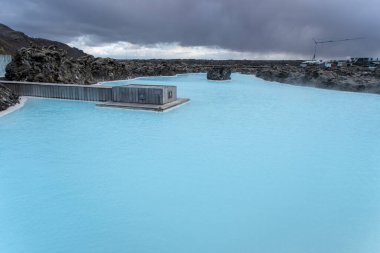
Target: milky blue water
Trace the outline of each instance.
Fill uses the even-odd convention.
[[[158,113],[100,108],[91,103],[36,99],[30,99],[23,108],[0,119],[0,253],[26,252],[31,253],[134,252],[201,253],[205,252],[232,253],[380,253],[380,96],[375,95],[330,91],[265,82],[252,76],[234,74],[231,81],[218,83],[205,80],[204,74],[165,78],[146,78],[129,82],[136,83],[156,83],[177,85],[180,96],[191,98],[190,103],[166,113]]]

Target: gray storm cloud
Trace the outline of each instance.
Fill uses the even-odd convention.
[[[140,44],[148,44],[177,42],[184,46],[216,46],[232,50],[259,53],[272,53],[285,52],[289,54],[310,55],[313,50],[313,39],[339,39],[353,37],[365,37],[362,40],[324,45],[319,48],[320,54],[326,56],[370,56],[379,54],[380,30],[380,16],[378,12],[380,5],[378,0],[357,1],[353,0],[233,0],[94,0],[59,1],[55,0],[1,0],[0,21],[16,29],[31,35],[68,42],[77,37],[87,35],[91,36],[93,45],[122,41]]]

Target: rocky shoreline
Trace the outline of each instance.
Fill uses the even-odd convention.
[[[371,70],[367,68],[356,66],[328,69],[317,66],[300,67],[300,61],[242,61],[186,60],[118,60],[107,58],[97,58],[88,55],[77,58],[69,57],[67,52],[54,46],[45,47],[31,46],[33,47],[19,49],[12,61],[7,67],[5,78],[12,81],[45,82],[49,83],[92,84],[107,81],[122,80],[146,76],[172,76],[177,74],[196,73],[209,73],[208,78],[213,79],[228,79],[230,72],[238,72],[244,74],[252,74],[264,80],[296,85],[355,92],[363,92],[380,94],[380,69]],[[3,86],[0,90],[0,111],[17,103],[18,98]]]
[[[20,81],[58,83],[83,84],[94,84],[99,82],[126,79],[147,76],[172,76],[177,74],[196,73],[205,73],[217,67],[222,68],[226,68],[234,72],[239,72],[249,74],[255,74],[259,68],[268,64],[282,65],[287,64],[291,66],[299,65],[300,61],[226,61],[200,60],[118,60],[107,58],[96,58],[92,56],[87,56],[76,58],[69,57],[65,51],[54,46],[44,47],[35,47],[23,48],[18,51],[11,62],[7,67],[5,76],[7,80]],[[221,74],[226,75],[228,72]]]
[[[20,100],[19,96],[15,95],[11,90],[0,84],[0,111],[3,111],[14,105],[18,104]]]
[[[15,31],[0,23],[0,53],[13,55],[13,61],[7,66],[5,79],[13,81],[44,82],[51,83],[86,84],[93,84],[106,81],[122,80],[148,76],[172,76],[177,74],[196,73],[208,73],[208,80],[229,80],[231,71],[246,74],[251,74],[268,81],[273,81],[288,84],[346,91],[371,93],[380,94],[380,67],[372,69],[356,66],[326,69],[318,66],[299,67],[302,61],[271,61],[237,60],[205,60],[185,59],[169,60],[119,60],[107,58],[97,58],[87,54],[80,50],[59,42],[29,37],[23,33]],[[18,97],[4,87],[0,87],[0,111],[18,103]]]
[[[330,69],[326,69],[316,66],[309,66],[304,68],[295,66],[284,66],[276,65],[278,66],[265,67],[258,69],[255,74],[258,77],[268,81],[274,81],[282,83],[304,86],[309,86],[319,88],[355,92],[362,92],[380,94],[380,69],[370,70],[368,68],[356,66],[352,66]]]

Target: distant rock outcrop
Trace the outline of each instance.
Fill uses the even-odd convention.
[[[319,88],[339,90],[345,91],[362,92],[375,93],[380,94],[380,76],[378,71],[371,71],[367,68],[357,67],[345,67],[333,69],[327,69],[317,66],[311,66],[304,68],[286,65],[279,65],[275,66],[269,66],[258,69],[256,73],[256,76],[265,80],[305,86],[311,86]]]
[[[207,79],[210,80],[231,80],[231,69],[224,67],[214,67],[208,71],[207,74]]]
[[[7,65],[6,70],[5,79],[12,81],[23,81],[36,82],[59,83],[86,84],[94,84],[102,81],[123,80],[141,76],[169,76],[181,73],[194,73],[205,72],[209,67],[199,64],[196,60],[194,63],[190,60],[191,65],[187,61],[179,60],[136,60],[124,61],[107,58],[96,58],[92,56],[86,56],[78,58],[70,58],[65,51],[54,46],[44,47],[40,47],[33,45],[32,47],[20,49],[14,57],[11,63]]]
[[[231,80],[231,72],[238,72],[246,74],[253,74],[262,79],[297,85],[339,90],[359,92],[366,92],[380,94],[380,68],[375,69],[353,66],[326,69],[320,66],[309,66],[305,68],[299,67],[300,62],[294,61],[239,61],[185,60],[118,60],[107,58],[98,58],[88,55],[76,58],[72,57],[63,49],[54,45],[46,47],[34,44],[28,48],[22,48],[15,53],[12,62],[7,66],[5,78],[12,81],[22,81],[56,83],[92,84],[104,81],[123,80],[143,76],[167,76],[185,73],[202,73],[207,72],[207,78],[211,80]]]
[[[59,49],[62,49],[66,51],[68,56],[76,58],[88,55],[81,50],[73,47],[72,47],[60,42],[45,39],[37,38],[32,38],[28,36],[21,32],[16,31],[3,24],[0,24],[0,54],[6,54],[10,55],[15,56],[18,50],[24,47],[28,47],[32,44],[40,47],[45,46],[54,46]]]
[[[19,97],[12,92],[12,91],[1,84],[0,85],[0,111],[6,110],[7,108],[16,104],[19,103]]]

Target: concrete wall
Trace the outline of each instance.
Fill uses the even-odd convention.
[[[9,55],[0,55],[0,77],[4,77],[5,73],[5,69],[8,64],[12,61],[12,57]]]
[[[82,85],[58,84],[36,83],[22,82],[0,81],[4,85],[13,90],[17,95],[24,96],[29,96],[50,98],[65,99],[86,101],[105,102],[112,101],[112,87],[107,86],[95,85]]]
[[[140,85],[127,85],[125,86],[119,86],[113,87],[113,92],[112,90],[113,95],[112,100],[115,102],[131,103],[148,104],[152,104],[161,105],[177,100],[176,91],[176,86],[162,86]]]
[[[77,100],[85,101],[106,102],[131,103],[158,105],[163,105],[177,100],[177,91],[176,86],[142,85],[109,86],[95,85],[56,84],[28,82],[0,81],[0,83],[13,90],[18,96],[29,96],[51,98]]]
[[[177,100],[177,87],[175,86],[165,86],[163,92],[163,100],[164,104],[172,102]]]

